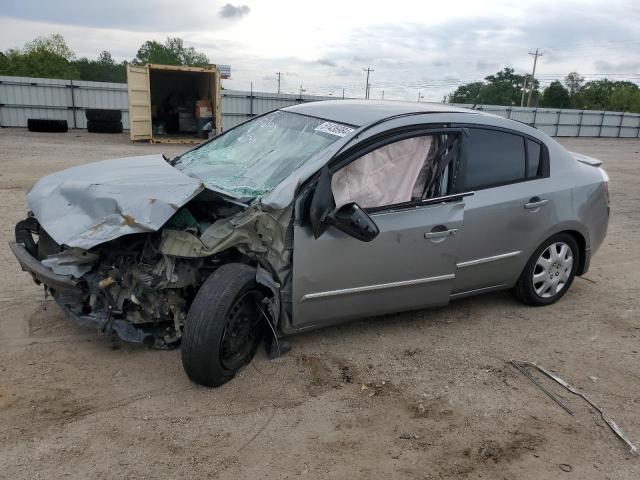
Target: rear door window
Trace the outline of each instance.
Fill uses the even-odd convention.
[[[519,135],[496,130],[473,128],[468,128],[469,134],[465,174],[465,190],[473,190],[520,181],[526,177],[525,138]]]
[[[529,178],[539,176],[540,172],[541,146],[539,143],[529,139],[527,139],[527,177]]]

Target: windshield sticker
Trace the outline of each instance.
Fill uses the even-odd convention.
[[[322,132],[341,137],[343,137],[353,132],[355,129],[343,125],[331,122],[324,122],[318,126],[314,129],[315,131]]]

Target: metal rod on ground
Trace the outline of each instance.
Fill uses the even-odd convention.
[[[590,405],[599,412],[602,418],[610,428],[627,446],[631,454],[637,454],[638,450],[637,448],[629,439],[615,422],[599,407],[590,400],[587,396],[572,385],[547,370],[538,364],[526,362],[540,371],[572,393],[582,398]]]
[[[542,391],[550,398],[568,413],[573,416],[574,412],[561,401],[552,393],[544,387],[531,375],[520,365],[514,360],[511,360],[512,365],[520,371],[524,375]]]
[[[638,454],[638,449],[630,440],[622,430],[615,422],[612,418],[607,415],[600,407],[595,404],[583,393],[575,387],[556,375],[548,371],[538,364],[531,362],[520,362],[520,366],[529,366],[536,369],[572,393],[580,397],[584,400],[600,414],[602,418],[607,424],[611,430],[628,448],[631,454]],[[512,359],[512,364],[522,372],[521,368]]]

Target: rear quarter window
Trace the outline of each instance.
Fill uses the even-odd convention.
[[[471,190],[520,181],[526,177],[525,138],[519,135],[495,130],[473,128],[469,129],[468,147],[466,157],[465,182],[465,190]]]
[[[541,145],[537,142],[529,139],[527,139],[527,176],[528,178],[539,176],[540,172],[541,149]]]

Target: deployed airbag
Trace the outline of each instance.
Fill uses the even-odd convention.
[[[420,173],[425,162],[434,136],[420,136],[392,143],[377,149],[359,158],[337,172],[333,175],[331,183],[335,202],[337,208],[348,203],[355,202],[362,208],[370,208],[396,204],[411,201],[413,192]]]

